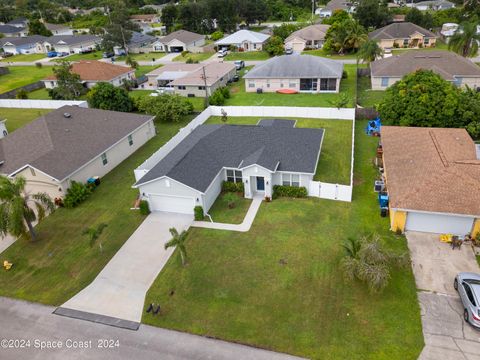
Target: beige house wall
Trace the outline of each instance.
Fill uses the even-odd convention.
[[[201,85],[187,85],[185,89],[179,89],[179,85],[174,85],[175,93],[183,96],[187,96],[192,93],[196,97],[205,97],[205,89],[201,88],[200,89]],[[210,95],[218,88],[226,86],[229,79],[233,78],[236,72],[234,67],[232,70],[219,79],[213,84],[207,87],[208,93]]]
[[[16,174],[15,177],[23,176],[26,180],[26,187],[25,189],[26,193],[34,194],[37,193],[46,193],[50,196],[52,200],[56,198],[62,197],[65,195],[66,189],[58,181],[38,170],[36,170],[30,167],[28,167]]]
[[[426,45],[424,45],[424,41],[425,41],[423,36],[417,34],[413,34],[410,38],[402,39],[383,39],[379,41],[378,42],[379,46],[384,49],[387,48],[404,48],[404,40],[408,39],[410,45],[413,39],[414,40],[418,40],[418,43],[423,45],[423,47],[434,47],[436,43],[436,38],[429,38],[429,43]],[[419,46],[418,45],[413,48],[418,48]]]
[[[256,92],[259,88],[263,90],[263,92],[275,92],[281,89],[290,89],[300,91],[300,79],[246,79],[245,84],[245,88],[246,92]],[[339,92],[341,79],[337,79],[336,91],[323,91],[317,90],[318,93],[326,93]],[[318,90],[320,87],[320,81],[318,81]],[[253,83],[253,87],[249,86]]]
[[[402,77],[386,77],[384,78],[388,78],[388,85],[386,86],[382,86],[382,77],[371,77],[371,89],[374,90],[385,90],[396,82],[402,79],[400,78]],[[474,89],[478,87],[480,87],[480,77],[476,78],[465,78],[465,76],[462,80],[461,87],[464,88],[467,86]]]

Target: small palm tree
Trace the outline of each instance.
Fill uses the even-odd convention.
[[[365,63],[369,64],[374,61],[375,61],[377,57],[379,57],[383,56],[383,49],[379,46],[377,42],[373,40],[368,40],[361,46],[357,54],[357,62],[361,60]]]
[[[478,52],[479,46],[480,36],[477,32],[477,28],[478,22],[466,22],[461,24],[461,25],[450,39],[448,45],[448,49],[453,51],[459,54],[464,57],[471,57],[475,56]]]
[[[180,233],[179,234],[176,228],[170,228],[169,230],[172,236],[172,239],[165,244],[165,249],[169,248],[170,247],[177,247],[180,253],[182,264],[182,266],[185,266],[186,264],[187,255],[185,246],[185,242],[187,237],[187,231],[184,230]]]
[[[4,236],[8,233],[17,237],[29,233],[32,241],[36,241],[36,234],[32,223],[36,220],[40,221],[45,217],[46,213],[54,210],[54,205],[48,194],[44,193],[40,193],[32,194],[25,192],[26,180],[22,177],[18,177],[11,179],[4,176],[0,176],[0,235]]]
[[[89,242],[90,247],[93,247],[97,239],[99,238],[103,231],[105,227],[109,226],[108,225],[104,223],[100,223],[98,226],[85,229],[82,234],[88,236],[90,241]],[[99,244],[100,251],[103,252],[103,249],[101,241]]]
[[[125,60],[126,65],[127,65],[135,69],[137,69],[139,66],[138,62],[133,59],[130,55],[127,55],[126,59]]]

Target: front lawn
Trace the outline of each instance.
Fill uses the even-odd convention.
[[[130,210],[138,194],[138,190],[132,189],[131,185],[135,182],[133,170],[188,123],[191,118],[178,123],[168,123],[157,124],[157,136],[151,140],[102,179],[102,183],[86,202],[73,209],[59,209],[36,227],[39,238],[34,244],[25,238],[21,238],[3,253],[1,259],[7,259],[15,265],[10,271],[0,271],[0,295],[34,301],[52,305],[60,305],[77,293],[91,282],[141,223],[145,218],[136,211]],[[88,238],[81,234],[86,227],[97,225],[102,222],[108,224],[101,237],[104,252],[100,252],[98,246],[90,247]]]
[[[244,198],[241,194],[233,193],[221,193],[216,200],[208,212],[214,222],[234,224],[241,224],[243,221],[252,201],[253,200]],[[226,196],[231,196],[226,194],[230,194],[235,197],[234,207],[230,209]],[[210,219],[206,216],[205,220],[210,222]]]
[[[52,60],[51,61],[59,59],[65,59],[69,61],[91,60],[98,60],[102,59],[103,52],[101,51],[92,51],[94,52],[83,54],[74,54],[61,58],[52,58]]]
[[[189,265],[182,268],[179,253],[175,252],[148,292],[145,304],[155,302],[162,306],[162,314],[156,316],[144,313],[143,323],[246,344],[314,359],[337,359],[362,360],[377,359],[400,360],[416,359],[423,347],[423,338],[415,285],[410,266],[393,271],[389,286],[380,294],[371,294],[362,283],[344,281],[338,264],[344,253],[341,244],[348,237],[375,232],[379,234],[387,247],[407,252],[406,238],[390,233],[388,218],[381,218],[372,184],[378,171],[371,165],[379,139],[363,135],[364,122],[359,122],[356,129],[357,140],[356,149],[354,201],[350,203],[317,199],[277,199],[270,203],[263,203],[250,231],[246,233],[196,228],[190,229],[186,245]]]
[[[250,51],[246,52],[229,52],[225,58],[224,59],[224,60],[229,61],[241,60],[248,61],[258,61],[267,60],[271,57],[270,56],[267,52],[263,51]]]
[[[18,54],[20,55],[16,55],[2,59],[1,58],[0,62],[33,62],[42,59],[46,58],[46,54]]]
[[[10,73],[4,75],[0,75],[0,94],[41,80],[52,74],[52,66],[45,66],[38,68],[35,66],[13,66],[8,68]]]
[[[302,52],[302,54],[312,55],[322,57],[324,57],[337,60],[346,59],[352,60],[356,59],[356,54],[344,54],[346,55],[333,54],[324,50],[325,49],[318,49],[316,50],[307,50]]]
[[[8,131],[12,132],[24,126],[30,122],[43,115],[52,111],[52,109],[35,109],[13,108],[0,108],[0,120],[6,119],[6,126]]]
[[[192,59],[193,62],[201,62],[206,60],[213,56],[215,54],[212,52],[205,52],[203,53],[188,53],[184,56],[181,54],[174,58],[173,59],[172,61],[181,62],[185,62],[189,59]]]
[[[385,91],[377,90],[371,90],[371,81],[370,77],[363,76],[358,78],[358,89],[357,100],[359,105],[363,107],[374,107],[382,101],[386,93]]]
[[[347,93],[350,100],[348,107],[353,107],[355,96],[355,80],[356,74],[355,65],[345,65],[344,69],[347,73],[347,78],[341,80],[340,93],[329,93],[314,94],[308,93],[289,94],[267,93],[258,94],[254,92],[249,94],[245,90],[245,81],[243,78],[238,82],[231,84],[231,98],[227,100],[225,105],[234,106],[290,106],[325,107],[334,107],[335,101],[339,99],[342,93]]]
[[[442,50],[448,50],[448,46],[445,42],[438,39],[437,40],[435,46],[435,47],[414,48],[396,48],[392,49],[392,54],[395,55],[400,55],[405,52],[408,51],[421,51],[419,52]]]
[[[161,66],[163,65],[152,65],[154,66],[146,65],[139,65],[135,72],[135,76],[138,78],[148,73]]]
[[[137,54],[130,53],[131,58],[137,61],[148,61],[152,62],[152,59],[158,60],[166,55],[166,53],[162,52],[153,52],[149,53]],[[125,61],[126,57],[127,56],[118,56],[114,58],[117,61]]]

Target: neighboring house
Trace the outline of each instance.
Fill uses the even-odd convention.
[[[446,233],[458,235],[480,232],[480,161],[477,157],[475,145],[465,129],[443,128],[423,128],[382,126],[381,132],[384,172],[389,199],[391,227],[393,231],[416,231],[434,233]]]
[[[387,48],[408,48],[431,47],[435,46],[437,36],[432,32],[410,22],[401,22],[397,23],[393,23],[369,33],[369,38],[378,42],[380,47],[384,49]]]
[[[256,66],[244,76],[245,82],[246,92],[274,92],[287,89],[302,92],[322,93],[325,92],[332,93],[339,92],[340,88],[340,83],[343,72],[343,63],[317,56],[307,55],[283,55],[268,60]]]
[[[419,10],[424,11],[431,10],[435,11],[444,10],[450,9],[455,7],[455,4],[449,1],[443,0],[431,0],[427,1],[423,1],[416,3],[412,3],[412,7],[416,8]]]
[[[18,27],[10,25],[0,25],[0,33],[4,35],[4,37],[23,37],[28,35],[28,29],[26,28]]]
[[[262,50],[263,46],[267,40],[270,36],[270,35],[258,32],[247,30],[240,30],[219,40],[214,43],[220,48],[227,48],[231,46],[236,48],[241,51],[257,51]]]
[[[293,120],[261,120],[258,125],[229,125],[215,124],[198,126],[183,140],[134,184],[143,198],[147,200],[152,211],[165,211],[192,214],[195,206],[201,206],[206,214],[221,191],[222,183],[226,181],[244,184],[245,198],[252,198],[257,195],[271,199],[274,185],[284,185],[308,187],[316,171],[324,132],[323,129],[295,128]]]
[[[203,52],[202,46],[205,45],[205,36],[201,34],[194,33],[186,30],[178,30],[160,38],[156,46],[156,51],[171,52],[180,52],[184,51],[197,52]]]
[[[322,18],[326,18],[331,17],[334,12],[337,11],[342,10],[347,12],[348,13],[354,13],[356,8],[352,1],[344,0],[332,0],[327,3],[325,7],[321,8],[317,8],[315,12],[318,15]]]
[[[97,46],[101,43],[101,38],[94,35],[57,35],[48,38],[44,41],[43,45],[45,52],[48,52],[54,50],[58,52],[73,53],[80,53],[85,50],[95,50]]]
[[[153,24],[161,22],[160,21],[160,17],[156,14],[139,14],[137,15],[132,15],[130,16],[130,20],[135,23],[149,24]]]
[[[51,31],[53,35],[73,35],[73,30],[71,27],[61,24],[55,24],[45,23],[45,27],[50,31]]]
[[[448,44],[448,42],[450,37],[453,36],[458,29],[459,28],[459,24],[453,23],[444,23],[440,32],[441,34],[445,39]]]
[[[72,181],[84,183],[90,178],[96,176],[102,177],[128,157],[155,135],[155,130],[153,122],[154,117],[121,112],[117,112],[71,106],[64,106],[39,118],[10,134],[0,140],[1,158],[0,172],[12,178],[22,175],[26,180],[26,191],[31,193],[46,192],[53,198],[63,198]]]
[[[141,9],[151,8],[157,11],[160,15],[164,7],[168,5],[170,3],[164,3],[166,4],[157,5],[153,4],[149,4],[145,5],[140,8]]]
[[[154,70],[146,75],[148,80],[141,88],[146,88],[164,90],[170,91],[180,95],[190,97],[197,96],[204,97],[206,94],[211,95],[217,88],[225,86],[229,80],[231,80],[236,73],[236,68],[234,64],[230,63],[185,64],[181,63],[178,64],[168,64]]]
[[[19,28],[28,28],[29,21],[27,18],[23,17],[19,17],[19,18],[14,19],[6,23],[6,25],[10,25]]]
[[[455,53],[447,51],[436,50],[427,52],[415,51],[408,51],[401,55],[394,56],[377,60],[371,63],[371,78],[372,90],[384,90],[398,81],[404,76],[420,69],[431,70],[441,76],[441,77],[457,86],[467,86],[471,88],[476,89],[480,87],[480,67],[471,61]]]
[[[138,32],[132,32],[132,36],[128,44],[128,49],[129,53],[147,53],[155,51],[161,51],[156,49],[160,44],[158,38],[145,34]],[[114,50],[115,55],[121,55],[125,53],[124,49],[115,45]]]
[[[322,48],[325,40],[325,36],[330,26],[331,25],[315,24],[296,31],[289,36],[285,39],[285,47],[297,52],[301,52],[306,49],[317,49]]]
[[[406,16],[407,15],[399,14],[394,14],[391,19],[391,22],[394,23],[405,22]]]
[[[90,88],[101,82],[106,82],[116,86],[122,85],[124,80],[131,80],[135,79],[135,69],[129,67],[111,64],[112,63],[103,62],[92,60],[83,60],[79,62],[72,63],[71,72],[79,75],[82,82],[86,88]],[[53,88],[57,86],[56,76],[52,75],[41,81],[43,81],[47,89]]]
[[[14,54],[29,54],[42,53],[44,52],[42,47],[40,44],[48,38],[40,35],[32,35],[34,36],[18,37],[14,37],[4,38],[0,39],[0,46],[5,53]]]

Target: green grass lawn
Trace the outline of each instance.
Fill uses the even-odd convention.
[[[323,49],[319,49],[315,50],[307,50],[302,52],[302,54],[312,55],[334,59],[356,59],[356,54],[347,54],[343,55],[333,54],[329,52],[327,52]]]
[[[246,52],[229,52],[227,56],[223,60],[230,61],[238,60],[251,61],[255,61],[266,60],[270,58],[270,56],[267,52],[263,51],[250,51]]]
[[[36,82],[43,79],[48,76],[52,74],[52,67],[48,66],[45,66],[41,68],[37,68],[36,66],[17,66],[13,67],[9,67],[10,73],[4,75],[0,75],[0,94],[17,88],[22,86]]]
[[[435,47],[417,48],[418,49],[412,48],[406,48],[392,49],[392,54],[396,55],[400,55],[406,51],[427,51],[444,50],[448,50],[448,44],[442,41],[437,39]]]
[[[46,54],[18,54],[20,55],[16,55],[3,59],[1,59],[0,62],[34,62],[34,61],[42,59],[46,57]]]
[[[307,128],[321,128],[325,129],[325,133],[320,156],[314,180],[319,181],[333,183],[346,184],[350,184],[351,152],[352,128],[352,122],[344,120],[314,119],[310,119],[296,118],[296,127]],[[257,124],[259,120],[266,117],[228,117],[228,124],[238,124],[247,125]],[[222,123],[221,117],[211,117],[206,123]]]
[[[145,304],[154,302],[163,306],[160,317],[144,313],[143,323],[246,344],[314,359],[338,359],[361,360],[378,359],[399,360],[416,359],[423,347],[423,338],[415,285],[410,265],[403,269],[394,269],[388,286],[382,294],[371,294],[362,283],[344,281],[338,264],[344,253],[341,244],[347,237],[378,232],[386,247],[400,251],[408,251],[405,238],[389,232],[389,219],[380,217],[376,196],[371,187],[378,171],[371,165],[378,139],[363,135],[364,122],[358,122],[357,130],[354,201],[349,203],[317,199],[277,199],[270,203],[263,203],[250,231],[246,233],[194,228],[190,229],[187,241],[188,265],[181,267],[179,253],[175,252],[148,292]]]
[[[261,94],[253,93],[247,93],[245,90],[245,81],[242,77],[240,81],[231,85],[231,98],[227,100],[225,105],[235,106],[295,106],[328,107],[335,106],[331,103],[339,98],[341,94],[333,93],[312,94],[308,93],[290,94],[266,93]],[[355,78],[356,76],[355,65],[345,65],[344,68],[348,75],[347,79],[342,79],[340,89],[341,93],[347,93],[350,99],[349,107],[353,107],[355,95]]]
[[[221,193],[208,212],[214,222],[226,223],[233,224],[238,224],[242,223],[250,205],[253,200],[244,198],[241,194],[234,193],[230,193],[236,197],[235,206],[234,208],[229,208],[228,203],[225,198],[226,193]],[[208,221],[210,220],[207,216],[204,220]]]
[[[101,51],[95,51],[90,53],[84,54],[73,54],[69,56],[61,58],[65,59],[69,61],[91,60],[98,60],[102,59],[103,52]],[[50,61],[56,60],[58,58],[54,58]]]
[[[130,55],[134,60],[139,61],[152,61],[152,59],[158,60],[166,55],[166,53],[162,52],[150,52],[152,53],[134,54],[130,54]],[[127,56],[119,56],[114,59],[117,61],[125,61],[126,57]]]
[[[191,59],[195,62],[200,62],[208,59],[214,55],[214,53],[212,52],[206,52],[202,53],[188,53],[184,56],[181,55],[181,54],[174,58],[173,59],[172,61],[181,62],[185,62],[189,59]]]
[[[59,209],[48,217],[36,227],[39,237],[38,241],[33,243],[22,237],[2,254],[2,259],[7,259],[15,265],[10,271],[0,271],[0,295],[55,305],[60,305],[90,283],[140,224],[145,219],[138,212],[130,210],[138,194],[138,190],[132,189],[131,185],[135,182],[133,170],[188,123],[191,117],[179,123],[157,124],[157,136],[151,140],[102,179],[102,183],[89,199],[75,209]],[[85,228],[102,223],[108,224],[100,239],[104,252],[100,252],[98,246],[90,247],[88,238],[81,234]]]
[[[156,65],[152,66],[146,65],[139,65],[135,72],[135,76],[138,78],[148,73],[161,66],[163,65]]]
[[[51,98],[48,93],[48,90],[45,88],[40,88],[42,89],[35,90],[28,93],[28,99],[43,100],[51,100]]]
[[[194,111],[196,112],[200,112],[204,110],[204,106],[205,102],[204,98],[198,97],[194,97],[192,98],[188,98],[189,101],[191,101],[194,107]],[[137,99],[142,97],[144,96],[148,96],[152,93],[156,91],[153,90],[133,90],[129,92],[129,96],[133,98],[133,99]]]
[[[0,108],[0,120],[7,119],[6,124],[7,129],[10,133],[22,127],[30,122],[35,119],[47,113],[52,111],[52,109],[34,109],[12,108]]]
[[[358,90],[359,88],[357,99],[359,105],[363,107],[373,107],[378,104],[382,101],[385,95],[386,91],[375,90],[371,90],[371,82],[370,77],[358,77]]]

